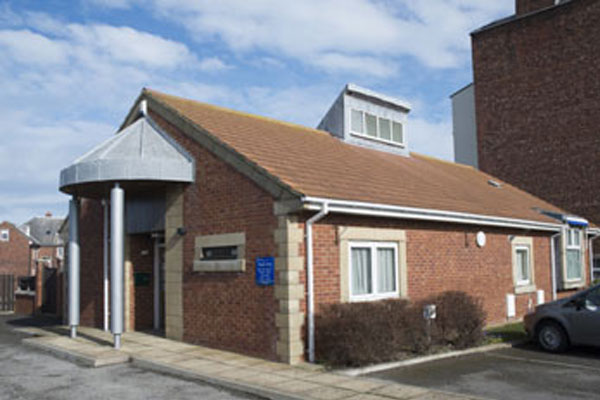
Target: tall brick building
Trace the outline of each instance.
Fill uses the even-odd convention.
[[[482,299],[490,325],[521,317],[534,304],[558,296],[557,286],[573,291],[589,283],[587,237],[598,229],[550,204],[478,170],[410,152],[407,131],[409,104],[353,85],[346,86],[316,130],[209,105],[145,89],[131,109],[119,133],[61,171],[60,190],[71,194],[69,255],[71,306],[69,323],[75,333],[78,323],[102,327],[110,313],[117,346],[122,330],[164,328],[168,337],[292,363],[311,356],[312,317],[330,303],[398,298],[418,299],[447,290],[462,290]],[[560,250],[568,235],[572,253],[552,256],[553,240]],[[113,295],[108,306],[108,278]],[[110,252],[111,272],[108,277],[107,260]]]
[[[598,76],[600,68],[600,0],[517,0],[515,14],[482,27],[472,33],[472,48],[474,83],[474,105],[476,124],[476,136],[467,137],[459,122],[455,123],[455,154],[475,147],[479,168],[535,195],[596,223],[600,223],[600,87]],[[460,93],[452,99],[456,110],[465,97]],[[466,121],[466,114],[458,120]]]

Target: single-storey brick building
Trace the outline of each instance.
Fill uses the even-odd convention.
[[[407,115],[410,108],[405,102],[348,84],[316,130],[144,89],[117,134],[61,171],[61,190],[74,196],[70,208],[69,269],[70,323],[74,336],[78,324],[108,327],[109,312],[117,348],[122,330],[164,328],[167,337],[291,363],[313,356],[314,314],[330,303],[397,298],[417,299],[446,290],[460,290],[482,298],[489,325],[521,317],[531,306],[588,284],[588,235],[596,231],[587,222],[475,169],[409,152]],[[112,293],[108,307],[109,279]]]

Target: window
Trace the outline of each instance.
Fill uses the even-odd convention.
[[[600,280],[600,257],[596,257],[595,259],[594,257],[593,270],[593,280]]]
[[[195,251],[193,265],[193,270],[197,272],[245,272],[245,232],[234,233],[197,236],[195,239]]]
[[[216,260],[233,260],[237,259],[237,246],[221,246],[217,247],[206,247],[202,248],[203,255],[202,259],[207,261]]]
[[[64,255],[64,248],[62,247],[57,247],[56,250],[56,257],[59,259],[63,259]]]
[[[577,229],[568,228],[566,232],[566,281],[578,281],[583,278],[582,259],[581,236],[581,231]]]
[[[8,242],[9,240],[10,233],[8,229],[4,229],[0,230],[0,241],[4,242]]]
[[[378,117],[373,114],[354,109],[351,109],[350,122],[350,132],[359,136],[364,136],[395,144],[403,144],[404,142],[403,127],[401,123],[388,118]]]
[[[398,286],[398,275],[397,244],[389,242],[350,242],[350,300],[368,300],[399,296]]]
[[[512,244],[513,281],[515,294],[528,293],[535,292],[536,288],[535,283],[535,276],[533,246],[533,238],[529,237],[522,237],[516,236],[511,239]]]
[[[528,246],[515,246],[515,252],[517,276],[517,285],[527,285],[531,284],[531,274],[530,255],[530,251]]]

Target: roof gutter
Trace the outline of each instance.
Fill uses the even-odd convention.
[[[304,210],[311,210],[316,211],[321,210],[323,204],[327,203],[329,212],[334,213],[406,219],[456,223],[465,224],[544,231],[560,232],[562,224],[558,223],[550,223],[519,219],[492,216],[477,214],[446,211],[431,209],[406,207],[346,200],[338,200],[316,197],[307,196],[302,198],[303,206]]]

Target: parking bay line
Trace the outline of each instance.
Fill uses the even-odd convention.
[[[600,368],[598,368],[582,365],[573,364],[561,362],[542,360],[527,358],[505,355],[493,354],[489,353],[486,356],[506,359],[518,361],[523,361],[533,363],[543,364],[555,366],[560,366],[570,368],[583,369],[598,372],[600,372]]]

